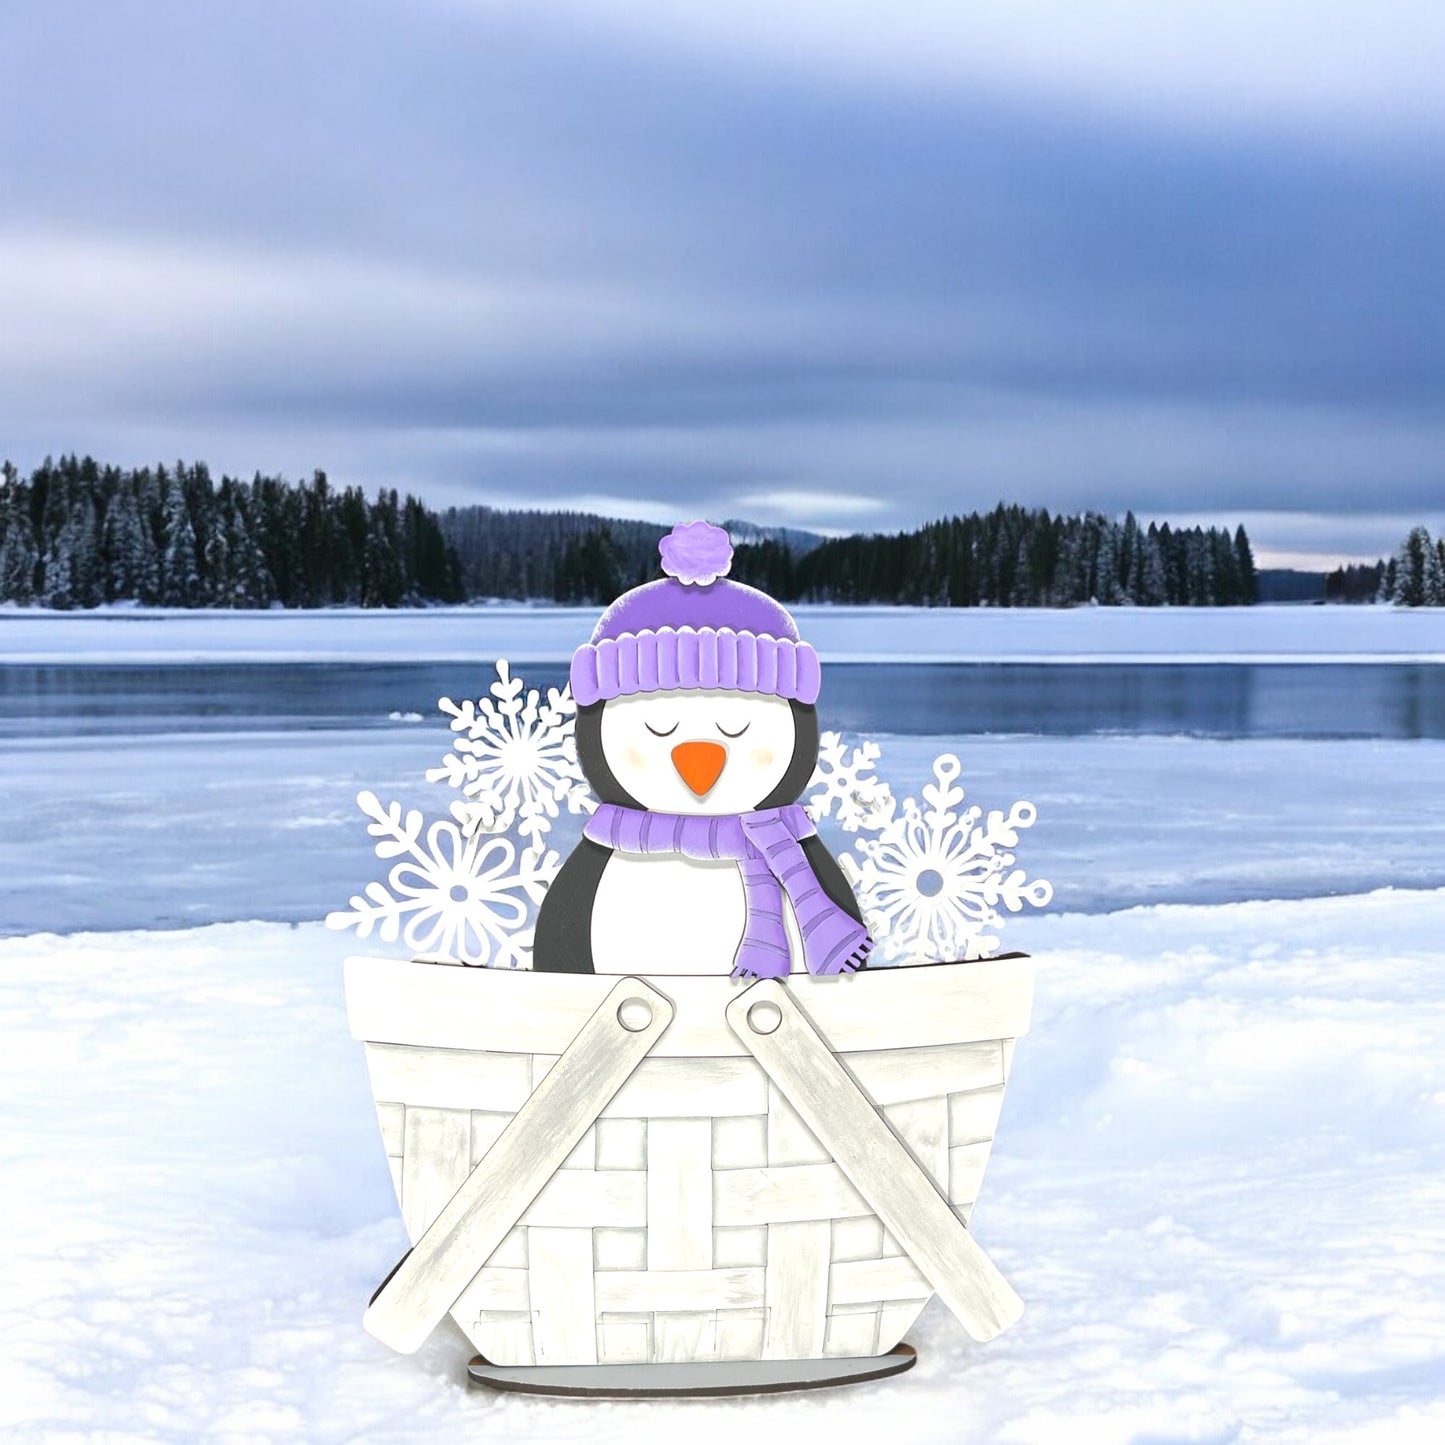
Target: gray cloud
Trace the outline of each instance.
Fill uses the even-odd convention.
[[[569,18],[507,5],[10,7],[0,25],[10,87],[0,126],[6,193],[0,227],[0,448],[23,464],[77,446],[123,462],[187,453],[236,470],[325,468],[350,480],[411,485],[433,501],[597,502],[663,517],[680,507],[828,527],[896,526],[1000,499],[1161,515],[1242,511],[1288,517],[1405,516],[1439,507],[1445,450],[1445,290],[1437,279],[1445,219],[1436,145],[1445,111],[1421,55],[1441,38],[1427,11],[1395,3],[1345,65],[1344,41],[1316,42],[1287,71],[1290,4],[1182,6],[1171,32],[1131,6],[1113,36],[1046,46],[988,4],[961,31],[953,9],[920,6],[869,50],[868,9],[799,10],[771,25],[752,6],[686,24],[657,10],[573,8]],[[795,60],[801,32],[817,41],[811,64]]]

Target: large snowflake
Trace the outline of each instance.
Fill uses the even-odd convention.
[[[1037,811],[1030,802],[1015,802],[1007,814],[994,809],[985,816],[977,805],[963,809],[964,789],[956,783],[962,767],[955,755],[943,754],[933,762],[934,781],[921,789],[925,807],[912,797],[904,800],[900,811],[855,844],[858,857],[846,853],[838,860],[858,896],[881,959],[899,961],[942,961],[984,958],[999,949],[995,930],[1004,922],[999,907],[1016,913],[1027,904],[1043,907],[1052,897],[1051,885],[1042,879],[1028,883],[1024,869],[1013,867],[1019,830],[1033,825]]]
[[[507,968],[531,967],[532,914],[559,869],[558,854],[535,847],[520,850],[509,838],[466,835],[457,824],[441,819],[426,827],[420,810],[403,811],[398,802],[383,806],[373,793],[361,792],[357,802],[372,819],[367,831],[379,839],[375,851],[380,858],[403,858],[389,870],[386,885],[375,881],[350,899],[350,912],[330,912],[325,923],[333,929],[355,927],[360,937],[368,937],[375,927],[385,942],[404,941],[416,956]]]
[[[812,790],[806,798],[807,808],[814,821],[834,815],[839,826],[848,832],[879,827],[893,816],[895,801],[886,782],[872,774],[882,750],[877,743],[867,740],[849,750],[839,733],[829,731],[821,735],[816,768],[809,785]]]
[[[439,767],[427,770],[427,780],[447,782],[461,791],[467,801],[453,802],[450,810],[466,834],[501,833],[513,827],[538,849],[564,801],[571,813],[590,811],[596,806],[577,760],[575,745],[575,704],[568,689],[549,688],[544,702],[538,689],[526,689],[521,678],[512,676],[507,660],[498,660],[490,697],[458,704],[444,697],[438,706],[452,718],[450,727],[458,736]]]

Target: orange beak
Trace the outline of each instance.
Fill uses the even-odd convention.
[[[674,747],[670,753],[675,769],[693,793],[700,798],[708,793],[716,783],[727,760],[727,751],[724,745],[711,741],[686,741]]]

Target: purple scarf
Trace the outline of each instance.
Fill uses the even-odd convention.
[[[586,838],[625,854],[680,854],[688,858],[737,861],[743,880],[746,908],[745,930],[734,959],[733,977],[784,977],[790,970],[790,956],[783,918],[782,893],[786,891],[798,919],[807,970],[813,974],[836,974],[859,969],[873,946],[866,929],[825,894],[798,841],[816,832],[803,806],[796,804],[738,815],[674,815],[602,803],[584,828]]]

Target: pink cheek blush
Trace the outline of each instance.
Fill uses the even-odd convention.
[[[771,767],[775,760],[775,753],[771,748],[760,747],[752,750],[749,755],[752,765],[759,770]]]
[[[624,753],[624,760],[629,768],[638,770],[646,768],[648,761],[646,754],[636,744],[629,744]]]

